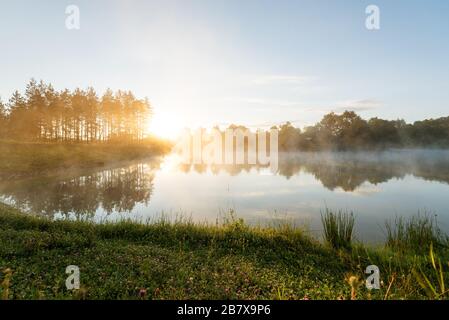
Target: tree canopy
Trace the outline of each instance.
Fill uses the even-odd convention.
[[[0,134],[3,138],[48,141],[102,142],[116,139],[125,140],[142,140],[145,136],[145,132],[152,109],[147,99],[138,99],[129,91],[118,91],[114,93],[109,89],[100,97],[93,88],[82,89],[78,88],[72,91],[66,89],[59,91],[55,90],[52,85],[32,79],[27,85],[24,94],[16,90],[5,105],[0,100]]]
[[[346,111],[341,114],[330,113],[325,115],[320,122],[313,126],[306,127],[302,131],[298,128],[293,127],[291,123],[287,123],[278,127],[279,133],[279,145],[280,149],[285,151],[304,150],[341,150],[364,149],[378,149],[412,147],[434,147],[445,148],[449,147],[449,117],[440,118],[414,122],[413,124],[408,124],[403,120],[385,120],[377,118],[372,118],[367,121],[363,119],[353,111]]]

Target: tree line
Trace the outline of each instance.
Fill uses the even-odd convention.
[[[285,151],[303,150],[307,151],[320,150],[342,150],[365,149],[408,148],[424,147],[449,148],[449,117],[445,117],[407,123],[403,120],[386,120],[375,117],[368,120],[363,119],[353,111],[346,111],[341,114],[330,113],[324,116],[321,121],[314,125],[303,129],[297,128],[288,122],[275,128],[279,129],[279,149]]]
[[[148,99],[137,99],[132,92],[120,90],[114,93],[109,89],[100,97],[91,86],[85,90],[78,88],[72,91],[66,89],[58,91],[50,84],[32,79],[27,85],[24,94],[16,90],[6,104],[0,100],[0,138],[34,141],[75,142],[104,142],[113,140],[134,141],[139,141],[145,138],[147,125],[152,112]]]

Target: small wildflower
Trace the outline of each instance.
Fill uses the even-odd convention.
[[[143,288],[142,287],[139,291],[139,297],[144,298],[146,296],[147,292],[147,290]]]

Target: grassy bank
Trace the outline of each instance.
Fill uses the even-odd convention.
[[[438,283],[438,279],[433,276],[433,267],[427,252],[415,253],[385,249],[372,249],[354,244],[350,250],[337,250],[317,242],[300,230],[287,227],[269,228],[251,228],[236,220],[221,226],[198,225],[187,222],[157,222],[147,225],[135,224],[130,222],[96,225],[87,222],[53,221],[24,215],[9,207],[0,205],[0,298],[9,299],[180,299],[401,299],[437,298],[427,293],[419,283],[420,272],[426,275],[431,283]],[[372,264],[379,266],[382,282],[380,290],[367,291],[364,284],[365,268]],[[82,289],[72,292],[65,289],[65,270],[68,265],[80,266]],[[448,258],[444,252],[439,252],[441,257]]]
[[[151,138],[139,143],[105,143],[101,144],[67,143],[40,143],[36,142],[0,141],[0,177],[8,178],[22,176],[28,176],[45,171],[64,170],[70,168],[86,168],[101,167],[108,164],[119,161],[126,161],[140,159],[155,155],[160,155],[169,151],[170,147],[169,143],[155,138]]]

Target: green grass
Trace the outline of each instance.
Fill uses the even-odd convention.
[[[423,250],[429,250],[431,245],[437,249],[447,249],[449,244],[448,237],[439,229],[436,216],[428,214],[419,214],[408,219],[407,220],[401,217],[397,217],[392,221],[386,221],[385,225],[387,238],[386,243],[387,246],[396,250],[407,251],[422,252]]]
[[[27,176],[48,171],[65,170],[71,168],[88,168],[101,167],[113,162],[127,161],[141,159],[152,156],[164,154],[170,150],[170,143],[153,138],[150,138],[145,141],[140,143],[107,143],[99,144],[71,143],[54,143],[22,142],[6,140],[0,140],[0,177],[5,178],[12,178],[22,176]]]
[[[449,297],[449,290],[446,284],[448,280],[446,280],[446,276],[443,265],[440,258],[437,257],[433,249],[433,244],[431,244],[429,254],[429,259],[432,265],[433,271],[433,279],[424,272],[420,270],[420,272],[414,271],[418,281],[423,289],[425,290],[427,295],[432,299],[443,299]]]
[[[353,213],[348,213],[340,211],[336,213],[333,212],[327,208],[321,217],[324,231],[324,236],[325,240],[329,245],[335,249],[350,249],[352,242],[355,219]]]
[[[427,252],[421,255],[394,251],[390,248],[369,248],[359,244],[353,244],[351,250],[335,250],[312,239],[301,230],[284,225],[279,228],[256,228],[247,226],[240,220],[231,220],[222,225],[195,224],[189,221],[155,221],[150,224],[138,224],[127,221],[116,223],[95,224],[84,221],[54,221],[25,215],[5,205],[0,205],[0,295],[5,299],[304,299],[425,299],[429,298],[413,274],[413,270],[419,270],[428,275],[431,282],[437,280],[432,276],[433,268],[427,257]],[[369,291],[363,286],[365,267],[371,264],[378,265],[381,271],[382,286],[380,290]],[[68,265],[78,265],[81,272],[81,290],[69,291],[65,288],[65,270]],[[445,261],[449,260],[446,252],[439,257]],[[442,272],[447,277],[447,270]]]

